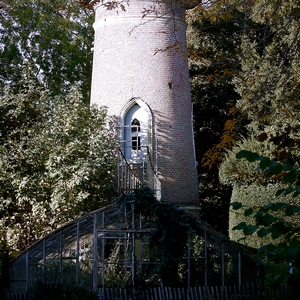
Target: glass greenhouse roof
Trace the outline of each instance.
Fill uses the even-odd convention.
[[[12,261],[10,269],[10,292],[24,294],[31,291],[39,283],[46,284],[58,282],[65,284],[79,284],[91,290],[96,290],[100,287],[117,287],[133,286],[142,276],[144,281],[159,285],[160,279],[156,268],[161,264],[161,258],[152,256],[149,245],[150,237],[153,232],[155,222],[145,217],[140,213],[136,213],[134,207],[128,210],[128,206],[113,204],[88,214],[58,229],[34,244]],[[186,285],[194,284],[196,277],[198,284],[206,285],[211,277],[221,285],[229,281],[238,283],[241,270],[239,253],[234,250],[233,244],[204,224],[200,223],[196,234],[190,231],[184,256],[179,264],[179,269],[184,269],[183,273],[186,278]],[[234,267],[237,272],[231,272]]]

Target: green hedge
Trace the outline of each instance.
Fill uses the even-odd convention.
[[[229,214],[229,235],[232,240],[241,242],[253,248],[257,248],[267,243],[272,242],[271,236],[267,236],[262,239],[255,234],[245,237],[243,231],[237,230],[232,230],[233,227],[237,225],[241,222],[245,222],[251,225],[252,217],[244,217],[244,210],[248,207],[258,207],[263,206],[269,203],[280,202],[293,203],[299,201],[299,197],[293,198],[292,194],[279,196],[275,195],[277,190],[283,187],[279,184],[272,183],[265,186],[256,184],[246,185],[241,185],[237,184],[233,186],[233,191],[231,199],[232,202],[242,202],[245,208],[243,208],[236,210],[230,209]],[[285,221],[300,225],[300,220],[294,216],[290,217],[284,216]],[[278,212],[276,216],[281,216]]]
[[[242,230],[232,230],[232,228],[242,222],[246,222],[247,224],[251,224],[252,218],[249,216],[245,218],[244,213],[245,209],[252,207],[260,207],[269,203],[280,202],[291,204],[299,203],[300,196],[293,198],[292,194],[277,196],[275,195],[278,190],[287,187],[280,183],[269,180],[257,169],[259,162],[249,162],[244,159],[236,159],[236,154],[242,150],[247,150],[255,152],[261,155],[272,157],[272,153],[275,149],[275,146],[269,142],[259,142],[253,137],[241,140],[232,150],[228,152],[225,159],[220,168],[219,173],[221,182],[232,186],[233,188],[231,202],[241,202],[245,207],[237,210],[230,209],[229,214],[229,235],[232,240],[241,242],[251,247],[257,248],[267,243],[271,242],[271,238],[268,236],[260,238],[255,234],[245,237]],[[284,215],[285,221],[300,225],[300,220],[294,216],[290,218],[285,216]]]

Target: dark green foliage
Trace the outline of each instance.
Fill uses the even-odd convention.
[[[167,286],[178,286],[180,282],[178,268],[182,258],[186,252],[187,242],[189,232],[197,231],[197,223],[196,218],[171,204],[166,202],[156,200],[152,191],[146,187],[142,189],[137,189],[133,194],[125,195],[117,202],[122,203],[130,209],[134,208],[137,213],[142,212],[145,217],[150,221],[154,221],[154,226],[155,230],[151,233],[150,241],[151,255],[153,259],[159,258],[160,263],[158,273],[161,278],[164,285]]]
[[[190,260],[190,286],[205,285],[204,275],[206,267],[208,275],[207,282],[211,285],[219,285],[221,281],[222,273],[221,267],[222,263],[222,252],[226,262],[225,279],[227,283],[237,284],[238,280],[238,269],[237,265],[239,252],[241,253],[243,264],[242,275],[244,280],[248,282],[253,281],[252,274],[254,273],[261,274],[259,270],[261,266],[251,255],[251,252],[243,246],[231,243],[223,236],[216,234],[214,230],[205,223],[201,223],[193,216],[169,203],[156,200],[151,190],[147,188],[136,189],[132,194],[124,195],[117,200],[123,209],[121,211],[126,207],[128,212],[134,209],[135,213],[141,212],[143,218],[143,223],[150,223],[149,228],[151,228],[150,241],[150,261],[154,261],[158,262],[154,269],[150,270],[150,274],[136,282],[136,287],[143,288],[159,284],[156,282],[149,282],[148,277],[156,275],[161,281],[164,286],[187,286],[188,282],[187,265],[187,260],[182,258],[190,255],[198,258]],[[206,243],[204,236],[203,225],[207,230]],[[190,235],[190,253],[188,255],[188,239]],[[202,259],[207,256],[207,260]]]
[[[242,98],[236,102],[236,106],[248,120],[246,140],[242,140],[238,146],[242,151],[236,151],[237,155],[234,159],[230,150],[223,165],[221,175],[229,183],[233,186],[233,191],[232,201],[241,203],[234,203],[230,215],[231,222],[238,231],[230,233],[234,239],[247,243],[259,248],[268,269],[268,282],[276,284],[299,280],[299,253],[297,249],[299,238],[299,135],[299,65],[300,60],[297,42],[299,38],[299,3],[291,0],[275,1],[257,0],[239,9],[245,12],[245,24],[255,31],[245,30],[242,41],[240,61],[243,69],[234,80],[236,89]]]
[[[276,284],[286,282],[292,284],[300,279],[300,251],[299,228],[299,223],[298,223],[300,208],[297,198],[295,198],[295,203],[280,202],[276,201],[262,206],[250,207],[243,212],[246,220],[252,217],[254,221],[254,225],[243,222],[235,226],[232,230],[242,230],[245,236],[257,233],[258,237],[262,239],[262,246],[258,249],[258,253],[262,254],[262,257],[271,265],[283,266],[271,271],[274,275],[267,280],[271,284]],[[264,173],[267,178],[271,178],[275,181],[281,181],[289,186],[279,191],[276,196],[293,193],[294,198],[299,195],[298,183],[299,181],[300,171],[287,163],[285,158],[281,158],[273,160],[264,156],[260,156],[256,153],[251,153],[251,151],[242,151],[237,154],[237,158],[241,159],[244,158],[251,162],[255,161],[259,162],[259,170]],[[242,203],[232,203],[233,210],[238,210],[243,206]],[[268,242],[264,240],[267,235],[272,239]]]
[[[238,97],[232,82],[232,78],[239,69],[239,62],[237,57],[242,27],[238,20],[243,17],[237,11],[220,13],[220,17],[217,21],[205,7],[198,7],[188,18],[189,26],[188,30],[189,36],[189,51],[192,98],[194,105],[194,122],[196,153],[198,163],[199,187],[201,206],[201,218],[209,223],[217,230],[227,235],[228,223],[228,210],[231,192],[231,188],[220,183],[218,176],[218,166],[223,157],[225,147],[233,143],[235,139],[234,134],[227,135],[223,130],[228,131],[232,123],[227,120],[235,117],[233,110],[228,117],[228,113]],[[215,147],[221,142],[221,147]]]

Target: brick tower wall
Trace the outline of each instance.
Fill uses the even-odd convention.
[[[108,107],[108,114],[118,117],[123,107],[130,99],[137,97],[143,100],[152,110],[155,129],[155,140],[157,144],[157,156],[158,172],[162,190],[162,199],[179,205],[197,207],[199,203],[198,194],[198,184],[194,151],[192,120],[192,108],[186,45],[186,27],[184,19],[184,9],[171,9],[170,4],[158,3],[152,1],[130,0],[128,4],[124,4],[125,11],[120,7],[110,10],[98,3],[95,4],[96,19],[94,24],[95,34],[93,72],[92,81],[91,102]]]

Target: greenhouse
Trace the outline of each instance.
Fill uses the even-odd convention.
[[[153,238],[161,229],[157,231],[159,215],[151,216],[146,210],[144,215],[139,203],[132,200],[135,196],[127,196],[121,201],[88,214],[79,219],[64,226],[37,242],[15,258],[11,265],[10,272],[10,292],[24,294],[35,288],[38,283],[45,283],[62,282],[66,284],[77,283],[95,291],[100,287],[126,287],[142,283],[146,286],[162,285],[163,276],[163,267],[165,258],[162,249],[164,245],[159,241],[159,247],[153,246]],[[173,276],[173,281],[176,275],[183,286],[215,284],[222,285],[230,283],[238,283],[241,278],[241,253],[235,249],[233,244],[214,231],[207,225],[195,220],[183,211],[165,203],[154,200],[152,204],[162,210],[168,211],[176,217],[183,216],[189,224],[195,222],[193,227],[185,224],[181,228],[186,228],[186,245],[182,246],[181,258],[173,257],[173,263],[178,274]],[[172,224],[171,215],[167,223]],[[147,204],[149,208],[149,198]]]
[[[130,287],[138,285],[144,287],[165,285],[169,284],[166,273],[162,268],[169,268],[168,272],[173,269],[172,280],[177,286],[189,287],[199,285],[212,285],[239,284],[249,271],[245,266],[241,267],[243,256],[236,246],[214,231],[207,225],[202,223],[183,211],[167,203],[159,202],[149,196],[146,200],[134,194],[121,197],[116,203],[88,214],[60,228],[34,244],[14,259],[10,268],[10,293],[26,294],[35,288],[39,283],[46,284],[59,282],[65,285],[76,283],[94,291],[100,288],[109,287]],[[177,230],[178,249],[172,245],[167,249],[168,245],[163,244],[162,235],[172,236],[167,232],[173,228],[162,228],[166,213],[170,215],[167,221],[174,229],[175,219],[179,220]],[[175,252],[170,254],[172,258],[166,256],[166,252],[180,249],[180,233],[184,244],[179,256],[175,257]],[[145,206],[140,204],[145,200]],[[182,220],[187,221],[184,225]]]

